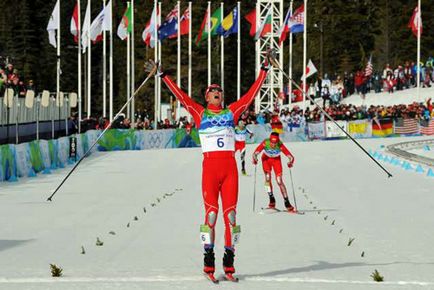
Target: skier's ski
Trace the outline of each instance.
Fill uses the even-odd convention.
[[[261,208],[262,212],[261,210],[260,214],[266,214],[281,213],[285,213],[296,214],[303,215],[306,213],[302,212],[301,212],[295,209],[291,210],[286,210],[288,209],[282,210],[275,208],[265,207],[267,208]]]
[[[228,273],[224,275],[224,279],[231,282],[235,282],[235,283],[239,282],[239,280],[236,276],[235,278],[232,273]]]
[[[213,273],[204,273],[205,277],[209,280],[215,284],[218,284],[219,282],[220,281],[216,278],[215,277]]]

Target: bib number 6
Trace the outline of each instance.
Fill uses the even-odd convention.
[[[224,143],[223,138],[218,138],[217,141],[217,145],[219,148],[223,148],[225,144]]]

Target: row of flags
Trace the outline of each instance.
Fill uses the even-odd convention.
[[[151,48],[155,47],[155,34],[160,41],[176,38],[178,33],[178,17],[181,17],[179,23],[181,36],[189,33],[189,23],[191,20],[191,14],[188,7],[181,16],[177,5],[169,12],[164,21],[158,28],[157,19],[160,15],[158,8],[154,8],[151,18],[147,23],[142,34],[142,38],[144,43]],[[236,6],[222,21],[223,10],[219,6],[212,14],[207,10],[203,19],[196,41],[197,45],[210,34],[213,36],[222,36],[227,37],[238,32],[238,24],[239,13]],[[82,33],[82,46],[85,51],[88,44],[88,37],[94,43],[102,40],[102,35],[103,31],[111,31],[112,21],[111,0],[110,0],[94,20],[90,23],[90,5],[87,6]],[[304,31],[304,5],[301,5],[293,14],[289,9],[286,15],[284,21],[278,32],[280,45],[285,41],[289,33],[300,33]],[[250,25],[250,35],[256,39],[256,40],[271,32],[271,13],[272,9],[266,9],[267,13],[257,28],[257,13],[256,8],[247,13],[244,17]],[[130,6],[125,11],[117,30],[118,37],[125,40],[132,30],[132,11]],[[56,47],[55,31],[59,26],[59,0],[58,0],[54,8],[47,28],[50,44]],[[416,6],[409,22],[408,27],[412,29],[413,34],[417,37],[418,33],[419,21],[420,23],[420,34],[422,34],[422,21],[420,12]],[[79,29],[78,16],[78,2],[74,9],[71,21],[70,30],[76,42],[78,42],[78,33]],[[369,77],[373,74],[372,57],[371,55],[365,69],[365,76]],[[311,62],[307,65],[307,70],[312,72],[316,70]],[[210,23],[209,28],[207,23]]]
[[[178,27],[178,16],[180,19],[180,35],[184,35],[189,33],[190,12],[187,8],[181,16],[177,5],[169,12],[161,26],[157,27],[156,17],[158,18],[160,14],[157,7],[157,13],[153,10],[151,18],[147,23],[142,34],[143,43],[152,48],[155,46],[155,30],[157,30],[158,40],[162,41],[167,38],[171,39],[177,37]],[[206,12],[196,40],[197,45],[211,33],[211,36],[222,36],[227,37],[238,32],[238,27],[237,23],[240,16],[236,6],[222,21],[222,10],[220,6],[212,14],[208,22],[208,15],[210,14],[207,10]],[[88,3],[84,20],[82,32],[82,45],[85,50],[87,46],[88,38],[94,43],[102,40],[102,35],[103,31],[111,31],[112,23],[112,5],[110,0],[93,21],[90,23],[90,8]],[[302,5],[291,15],[290,10],[286,15],[285,20],[278,33],[280,37],[279,45],[285,40],[288,33],[296,33],[303,32],[304,28],[304,6]],[[264,19],[257,28],[256,18],[257,12],[255,8],[244,17],[251,26],[250,35],[256,39],[264,36],[271,31],[271,9],[269,9]],[[56,47],[55,31],[59,28],[59,0],[58,0],[54,8],[47,28],[50,44]],[[131,17],[132,13],[131,8],[127,8],[124,13],[117,30],[117,34],[123,41],[131,31]],[[78,22],[78,4],[76,4],[71,20],[70,31],[73,36],[75,41],[78,42],[78,34],[80,25]],[[205,24],[210,23],[210,28]]]

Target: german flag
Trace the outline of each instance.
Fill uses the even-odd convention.
[[[393,133],[393,120],[391,119],[373,119],[372,124],[372,135],[375,137],[384,137],[391,136]]]

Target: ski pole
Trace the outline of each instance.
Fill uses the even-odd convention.
[[[284,71],[282,69],[279,65],[275,60],[275,59],[270,58],[270,61],[273,67],[278,69],[285,77],[295,85],[297,89],[301,91],[305,97],[306,97],[319,108],[322,113],[331,121],[349,138],[368,156],[387,174],[389,178],[393,175],[388,171],[374,158],[367,152],[365,148],[358,143],[347,131],[337,124],[337,122],[320,106],[307,94],[306,94],[300,86]]]
[[[255,204],[256,188],[256,182],[257,170],[257,166],[255,163],[254,178],[254,184],[253,199],[253,212],[255,212]]]
[[[134,93],[127,101],[124,105],[115,116],[111,122],[103,131],[94,142],[86,152],[78,161],[62,181],[58,186],[50,197],[48,197],[47,201],[52,201],[53,196],[54,196],[69,177],[72,173],[78,166],[81,162],[89,153],[102,137],[108,129],[110,129],[113,123],[127,106],[130,102],[137,94],[150,78],[155,74],[157,70],[157,66],[155,66],[149,73],[147,77],[137,89]]]
[[[293,180],[292,174],[292,170],[290,169],[289,168],[290,173],[290,177],[291,181],[292,189],[293,196],[295,208],[296,212],[298,210],[296,200],[294,185]]]

